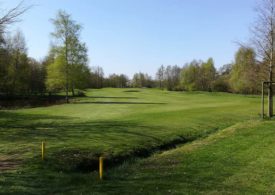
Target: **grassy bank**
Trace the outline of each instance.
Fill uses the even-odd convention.
[[[166,194],[170,193],[175,194],[275,194],[275,188],[274,182],[275,178],[275,145],[274,141],[275,137],[274,131],[275,121],[269,121],[263,122],[259,121],[248,121],[250,122],[241,123],[225,129],[206,138],[191,143],[170,151],[155,155],[147,159],[128,164],[121,167],[108,173],[108,178],[104,183],[88,188],[84,186],[80,191],[85,192],[92,190],[99,192],[109,192],[127,194],[134,192],[138,194]]]
[[[93,186],[101,190],[97,180],[97,172],[91,172],[94,160],[100,155],[104,155],[108,159],[114,159],[119,156],[129,156],[139,151],[147,151],[172,142],[176,140],[193,140],[226,128],[242,121],[258,119],[260,108],[260,98],[256,96],[247,96],[219,93],[194,93],[172,92],[144,89],[131,90],[123,89],[104,89],[102,90],[90,90],[86,98],[79,98],[68,105],[59,105],[48,107],[2,111],[0,113],[0,163],[5,165],[0,177],[0,193],[6,193],[10,192],[17,193],[45,193],[73,191],[80,189],[93,190],[85,185]],[[40,160],[40,147],[41,141],[45,141],[47,145],[46,160],[43,164]],[[108,192],[108,185],[103,188]],[[159,180],[157,174],[155,179]]]

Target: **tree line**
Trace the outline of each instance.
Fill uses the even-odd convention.
[[[234,62],[230,64],[223,65],[220,69],[216,70],[213,58],[209,58],[207,61],[195,60],[182,66],[174,65],[169,65],[167,66],[161,65],[158,69],[154,78],[145,73],[135,73],[131,79],[128,79],[125,75],[123,84],[119,85],[122,82],[118,75],[112,75],[108,78],[104,78],[103,68],[97,67],[97,69],[101,69],[102,74],[98,74],[95,70],[95,78],[101,78],[101,84],[93,87],[97,88],[110,87],[118,87],[116,88],[124,87],[147,88],[158,88],[173,91],[197,91],[220,92],[224,92],[248,94],[259,94],[261,91],[261,81],[268,80],[267,67],[262,61],[257,60],[256,53],[253,48],[247,47],[240,47],[238,51],[236,52]]]
[[[260,93],[261,89],[261,85],[260,81],[268,80],[272,81],[273,61],[273,46],[270,48],[270,41],[273,41],[273,34],[274,27],[272,22],[270,29],[264,28],[260,30],[258,25],[255,31],[254,47],[241,46],[235,55],[234,62],[223,66],[217,70],[212,57],[205,61],[199,60],[194,60],[181,66],[177,65],[161,65],[157,70],[154,78],[148,74],[140,72],[135,74],[130,79],[127,75],[121,74],[112,74],[106,77],[103,69],[99,66],[89,67],[88,50],[87,46],[80,38],[82,26],[73,20],[72,16],[63,11],[59,11],[54,19],[50,19],[54,27],[54,31],[51,33],[52,41],[49,51],[45,58],[39,61],[28,56],[27,48],[24,36],[22,32],[18,31],[12,34],[7,33],[6,29],[14,23],[19,21],[19,17],[30,8],[19,5],[0,16],[0,96],[12,96],[23,95],[23,96],[52,94],[65,91],[67,102],[69,94],[75,95],[79,95],[79,90],[90,88],[115,87],[113,88],[140,87],[165,89],[173,91],[216,91],[237,93],[252,94]],[[270,11],[270,3],[273,7],[274,0],[263,0],[268,6],[265,8]],[[266,37],[262,38],[267,43],[261,42],[262,33],[266,33]],[[275,14],[272,12],[270,17],[266,16],[265,18],[274,19]],[[273,90],[269,87],[270,94]],[[262,13],[267,13],[266,9]],[[259,59],[259,54],[263,55]]]
[[[129,87],[129,80],[127,76],[123,74],[112,74],[106,79],[102,68],[98,66],[89,68],[89,61],[87,53],[88,49],[85,43],[80,40],[80,35],[82,26],[75,21],[71,16],[64,11],[59,11],[54,19],[50,19],[54,27],[54,32],[51,33],[53,45],[51,44],[49,51],[45,58],[39,61],[28,56],[26,41],[22,32],[18,31],[14,33],[9,33],[5,30],[11,25],[20,21],[19,17],[30,8],[25,6],[21,3],[13,9],[7,11],[0,19],[0,97],[6,97],[29,96],[37,95],[54,94],[63,91],[66,93],[66,100],[68,101],[69,92],[72,96],[79,95],[79,90],[89,88],[116,87]]]
[[[224,65],[220,69],[216,69],[214,64],[214,60],[210,57],[207,61],[195,60],[186,64],[182,67],[176,66],[166,66],[168,67],[161,66],[158,70],[156,74],[156,78],[158,85],[158,87],[162,89],[165,88],[168,90],[200,91],[208,91],[210,92],[215,91],[248,94],[257,94],[261,92],[261,81],[267,80],[266,67],[262,62],[258,61],[256,57],[256,53],[253,48],[244,47],[240,47],[235,55],[235,59],[233,63]]]

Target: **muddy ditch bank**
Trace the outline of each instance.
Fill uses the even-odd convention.
[[[148,148],[140,148],[134,149],[128,152],[120,154],[102,154],[84,149],[67,148],[67,149],[60,150],[49,155],[46,159],[42,164],[50,169],[57,171],[68,172],[76,172],[87,173],[97,171],[99,166],[99,158],[100,156],[104,157],[104,169],[107,170],[118,166],[130,160],[141,158],[147,158],[156,153],[167,151],[175,148],[179,146],[195,140],[195,137],[191,138],[178,137],[178,138],[172,140],[168,142],[155,146]]]

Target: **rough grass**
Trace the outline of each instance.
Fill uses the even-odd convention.
[[[10,159],[15,155],[18,163],[10,169],[0,172],[0,193],[37,193],[42,194],[75,192],[112,192],[114,185],[118,191],[129,192],[133,189],[142,189],[150,191],[146,186],[157,181],[170,183],[171,188],[181,190],[181,187],[177,188],[173,185],[181,185],[180,181],[169,178],[163,178],[155,169],[148,170],[149,178],[145,178],[144,182],[139,181],[132,188],[130,183],[136,183],[127,171],[121,176],[130,180],[125,181],[129,188],[122,183],[117,183],[121,178],[116,176],[116,167],[110,170],[110,177],[104,185],[97,182],[97,172],[90,172],[91,167],[99,155],[103,155],[108,159],[114,159],[119,156],[128,157],[140,151],[149,151],[179,139],[186,140],[192,140],[205,136],[243,121],[257,120],[260,109],[260,98],[256,96],[245,96],[220,93],[187,93],[142,89],[135,90],[115,89],[106,89],[102,90],[90,90],[87,97],[79,98],[68,105],[61,105],[39,108],[0,111],[0,155]],[[41,163],[40,156],[40,147],[41,141],[45,141],[47,146],[46,161]],[[193,160],[194,164],[200,165],[200,161]],[[178,178],[183,178],[183,173],[179,173]],[[131,167],[125,166],[132,171]],[[209,153],[205,150],[205,155]],[[182,160],[178,158],[177,162]]]

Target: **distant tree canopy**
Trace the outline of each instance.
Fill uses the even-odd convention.
[[[255,51],[251,48],[247,48],[241,47],[236,54],[235,58],[235,62],[232,67],[232,69],[230,73],[230,78],[229,82],[233,92],[249,94],[252,93],[258,93],[260,90],[261,83],[260,82],[260,77],[259,73],[260,71],[260,67],[256,60],[256,56]],[[255,81],[259,81],[258,83],[256,82],[255,84]]]
[[[230,74],[232,70],[232,64],[226,64],[221,67],[217,73],[216,78],[213,82],[212,85],[213,91],[222,92],[231,92],[231,89],[229,84]]]
[[[202,91],[215,91],[228,92],[248,94],[255,94],[260,93],[261,87],[261,81],[266,79],[266,66],[262,66],[262,62],[257,61],[255,51],[251,48],[240,47],[235,56],[235,60],[233,64],[228,64],[221,67],[219,71],[217,71],[214,64],[214,60],[210,58],[206,61],[194,60],[191,62],[186,64],[182,67],[174,66],[169,66],[165,67],[162,65],[158,70],[156,74],[156,82],[158,87],[161,88],[165,87],[168,90]]]
[[[116,74],[112,74],[107,78],[106,78],[104,82],[104,86],[108,87],[119,88],[124,88],[129,87],[129,79],[126,75],[122,74],[118,75]]]
[[[27,47],[23,33],[19,31],[12,33],[8,33],[7,28],[14,23],[20,20],[19,16],[29,9],[20,4],[14,8],[0,14],[0,96],[21,96],[42,95],[63,92],[65,91],[68,101],[68,93],[75,95],[78,89],[94,88],[99,89],[104,87],[123,88],[127,87],[148,88],[154,88],[166,89],[172,91],[216,91],[249,94],[255,94],[259,93],[261,89],[260,83],[264,80],[272,80],[273,64],[274,59],[270,42],[264,43],[274,37],[269,32],[275,28],[260,26],[262,31],[255,30],[255,35],[265,35],[266,38],[260,36],[254,39],[254,44],[258,47],[240,47],[235,56],[234,62],[223,66],[217,71],[215,67],[214,61],[211,57],[207,61],[194,60],[182,66],[176,65],[162,65],[156,70],[155,79],[146,73],[142,72],[135,73],[132,78],[128,78],[125,74],[112,74],[105,76],[103,68],[99,66],[89,67],[88,50],[87,46],[80,38],[82,26],[73,20],[72,16],[63,11],[59,11],[54,19],[51,20],[55,30],[51,34],[53,38],[53,42],[47,55],[43,60],[38,61],[28,56]],[[272,18],[271,13],[263,12],[268,18]],[[274,7],[273,1],[264,0],[267,4],[271,2]],[[270,6],[265,7],[269,11]],[[256,57],[257,54],[262,57]],[[273,91],[269,88],[269,92]]]
[[[13,34],[9,34],[6,30],[13,24],[20,21],[20,16],[27,11],[31,7],[25,7],[21,1],[18,5],[11,9],[6,11],[1,10],[0,19],[0,95],[14,96],[23,95],[25,96],[33,94],[44,93],[45,89],[44,83],[45,73],[45,68],[40,63],[33,59],[28,57],[26,44],[24,36],[22,32],[18,31]]]
[[[152,77],[145,73],[143,73],[139,72],[139,73],[134,74],[132,81],[131,86],[137,88],[142,88],[147,87],[145,88],[150,88],[154,87],[154,83]]]
[[[200,89],[199,82],[200,72],[200,68],[201,62],[195,61],[195,60],[189,64],[186,64],[183,68],[181,72],[181,85],[185,90],[190,91],[198,90]]]
[[[95,67],[92,67],[91,71],[90,82],[90,86],[93,88],[99,89],[104,87],[104,71],[102,67],[98,66],[93,66]]]
[[[162,64],[161,66],[158,70],[156,74],[156,79],[158,83],[158,86],[160,89],[164,89],[165,85],[165,68]]]
[[[5,37],[5,41],[2,45],[0,49],[0,93],[3,95],[13,96],[18,95],[25,95],[23,96],[34,94],[43,93],[45,90],[44,84],[45,72],[44,66],[35,60],[28,57],[26,45],[24,37],[22,33],[19,31],[12,36]]]
[[[175,65],[173,66],[169,65],[165,67],[166,66],[161,65],[156,74],[156,77],[155,86],[157,86],[162,89],[166,88],[169,90],[180,90],[180,73],[181,69],[179,66]]]
[[[213,89],[213,82],[215,81],[217,72],[216,71],[214,64],[214,62],[212,58],[210,58],[206,61],[208,62],[196,61],[195,60],[189,64],[186,64],[181,71],[181,85],[183,89],[190,91],[198,90],[203,91],[212,91]]]

